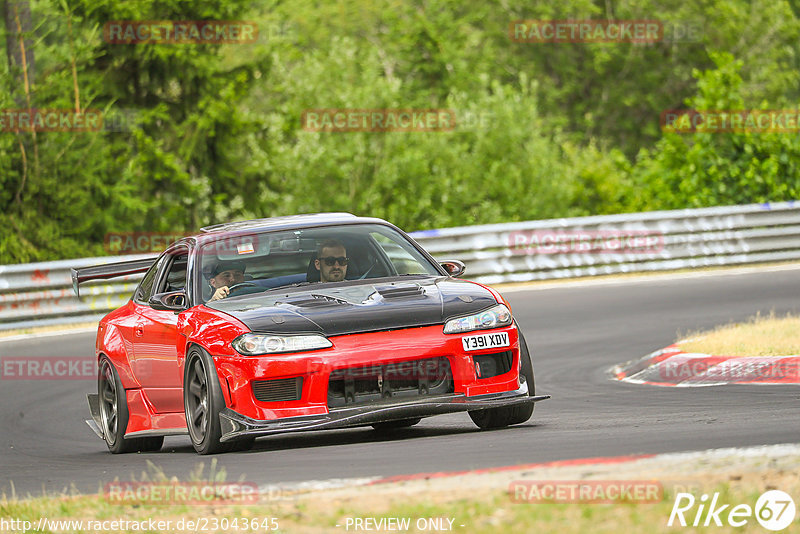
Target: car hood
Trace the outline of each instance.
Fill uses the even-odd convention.
[[[206,306],[233,316],[255,332],[282,334],[313,332],[329,336],[442,324],[449,318],[479,312],[497,303],[491,292],[472,282],[445,277],[407,280],[354,281],[331,284],[315,284],[298,288],[271,291],[230,299],[207,302]]]

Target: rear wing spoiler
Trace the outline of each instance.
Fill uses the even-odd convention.
[[[147,258],[86,267],[76,268],[71,268],[72,286],[76,296],[80,297],[79,288],[79,284],[92,280],[99,279],[107,279],[122,276],[146,272],[152,265],[157,258]]]

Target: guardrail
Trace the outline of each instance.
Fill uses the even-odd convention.
[[[611,274],[793,260],[800,260],[800,202],[777,203],[558,219],[429,230],[411,233],[431,254],[440,259],[460,259],[467,264],[466,278],[485,283],[519,282]],[[120,257],[102,257],[16,265],[0,266],[0,330],[41,325],[71,323],[97,320],[129,299],[141,275],[91,283],[82,286],[80,300],[72,293],[69,268],[119,261]],[[149,257],[125,255],[125,260]]]
[[[632,272],[655,271],[800,259],[800,202],[786,202],[560,219],[430,230],[411,234],[436,258],[453,257],[467,263],[467,278],[488,284],[603,275]]]
[[[102,257],[0,266],[0,330],[30,327],[96,321],[112,310],[122,305],[129,299],[142,276],[141,274],[117,278],[106,281],[90,282],[81,286],[81,298],[76,297],[72,288],[70,269],[120,261],[118,256]],[[124,259],[146,258],[154,255],[125,255]]]

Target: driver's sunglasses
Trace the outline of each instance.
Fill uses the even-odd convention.
[[[324,261],[327,266],[332,266],[338,262],[342,266],[347,266],[349,259],[346,257],[325,257],[323,258],[319,258],[320,261]]]

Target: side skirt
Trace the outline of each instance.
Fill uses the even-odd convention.
[[[86,420],[86,423],[99,438],[104,440],[105,438],[102,428],[99,403],[99,394],[88,394],[87,399],[89,406],[92,419]],[[180,428],[171,428],[151,430],[146,430],[127,433],[123,439],[127,439],[143,437],[160,436],[187,435],[188,431],[185,426]]]

